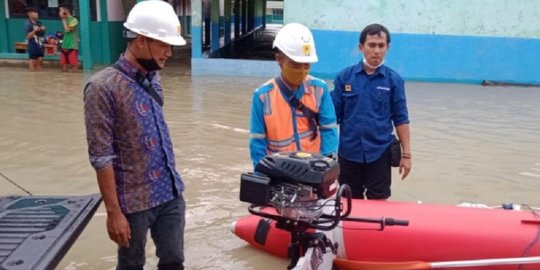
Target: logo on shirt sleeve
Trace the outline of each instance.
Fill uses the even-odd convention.
[[[350,92],[352,90],[352,86],[350,84],[346,84],[344,89],[346,93],[347,92]]]

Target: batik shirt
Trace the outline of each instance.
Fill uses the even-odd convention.
[[[137,70],[130,62],[121,57],[117,63],[122,71],[111,67],[105,69],[97,73],[90,78],[84,89],[84,107],[89,157],[91,165],[98,171],[113,165],[119,204],[124,213],[132,213],[149,209],[174,199],[184,188],[183,182],[175,167],[175,161],[172,144],[161,106],[135,81]],[[151,72],[146,76],[158,94],[162,97],[162,89],[159,82],[159,75],[155,72]]]

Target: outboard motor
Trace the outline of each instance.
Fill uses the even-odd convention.
[[[349,185],[338,185],[339,166],[336,160],[320,155],[303,152],[283,152],[265,156],[256,166],[254,172],[241,174],[240,195],[240,200],[251,204],[248,209],[250,213],[263,217],[259,222],[254,240],[263,245],[272,221],[276,221],[275,227],[291,232],[291,243],[289,247],[289,256],[291,263],[287,269],[293,269],[304,252],[310,248],[314,248],[315,252],[310,259],[311,265],[318,265],[323,261],[321,253],[331,260],[337,251],[337,246],[322,231],[329,231],[335,228],[341,220],[346,220],[359,222],[378,223],[382,231],[386,226],[398,225],[407,227],[408,221],[385,218],[376,219],[370,218],[349,217],[352,205],[351,191]]]
[[[245,173],[241,175],[240,197],[241,201],[263,206],[265,205],[274,207],[280,215],[292,220],[310,222],[322,216],[324,199],[328,199],[336,194],[338,187],[337,178],[339,174],[338,162],[331,158],[303,152],[284,152],[264,157],[256,166],[254,173]]]
[[[294,269],[299,259],[308,248],[315,247],[318,253],[336,254],[337,246],[321,232],[307,231],[311,228],[328,231],[336,227],[342,218],[347,217],[351,211],[351,193],[348,185],[343,185],[339,187],[337,179],[339,174],[339,167],[337,161],[329,157],[303,152],[284,152],[266,156],[256,165],[255,172],[241,174],[240,200],[251,204],[249,208],[250,213],[264,217],[259,223],[257,231],[268,230],[272,221],[276,221],[276,227],[291,232],[291,243],[289,247],[289,256],[291,263],[287,269]],[[347,195],[347,209],[344,214],[341,198],[343,194]],[[255,240],[262,244],[265,240],[259,241],[256,235]],[[317,255],[316,261],[321,260]],[[260,234],[264,238],[265,232]],[[263,208],[271,208],[270,211]]]

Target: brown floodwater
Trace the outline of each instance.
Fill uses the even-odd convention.
[[[408,82],[406,86],[411,120],[413,167],[411,175],[404,181],[394,180],[392,200],[452,204],[472,202],[494,205],[511,202],[540,206],[540,88],[488,87],[473,85],[418,83]],[[285,269],[289,261],[265,254],[248,246],[230,232],[230,224],[240,216],[247,214],[247,204],[238,200],[240,173],[251,170],[248,145],[249,112],[252,91],[268,78],[206,77],[190,77],[188,73],[177,66],[162,71],[165,93],[165,116],[169,126],[177,159],[177,167],[186,184],[187,220],[185,235],[186,269]],[[90,73],[62,73],[55,69],[48,69],[42,72],[30,73],[23,67],[0,67],[0,173],[35,195],[84,195],[98,192],[95,175],[88,161],[83,118],[82,88]],[[116,247],[107,237],[103,205],[56,269],[70,270],[115,269]],[[3,178],[0,178],[0,196],[27,194]],[[154,246],[149,240],[146,269],[154,269],[157,263]]]

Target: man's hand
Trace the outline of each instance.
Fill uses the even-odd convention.
[[[338,157],[336,153],[332,153],[325,156],[329,158],[330,158],[334,160],[337,160]]]
[[[407,177],[410,172],[411,168],[411,159],[410,155],[406,157],[404,156],[402,157],[400,162],[399,173],[400,174],[402,175],[402,180],[403,180]]]
[[[115,242],[120,246],[125,247],[129,247],[129,241],[131,238],[131,232],[129,223],[123,213],[119,211],[114,212],[107,212],[107,229],[109,236],[109,238]]]

